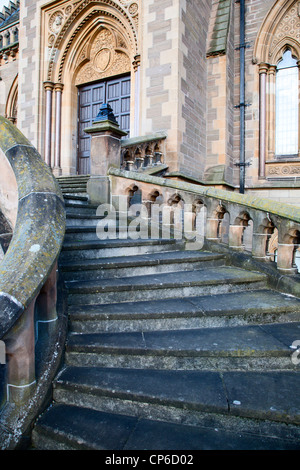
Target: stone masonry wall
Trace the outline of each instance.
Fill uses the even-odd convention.
[[[19,122],[18,127],[36,147],[38,143],[37,128],[37,122],[38,104],[37,100],[38,92],[38,70],[39,66],[38,61],[39,57],[37,47],[39,43],[38,30],[38,22],[37,7],[39,2],[28,0],[22,0],[20,7],[20,27],[19,31],[20,51],[19,76],[19,110],[18,114],[19,118]]]
[[[141,65],[142,69],[141,88],[142,92],[141,109],[141,135],[158,131],[167,131],[167,162],[170,172],[178,171],[198,178],[202,176],[205,165],[206,139],[206,65],[205,60],[206,42],[211,0],[200,2],[193,0],[186,1],[178,0],[143,0],[142,42]]]
[[[183,101],[179,112],[184,123],[184,128],[182,142],[180,148],[181,154],[181,158],[179,162],[179,172],[202,179],[205,167],[206,147],[206,137],[207,129],[206,124],[207,116],[206,112],[207,108],[206,103],[207,77],[206,55],[208,24],[211,11],[211,0],[201,1],[191,0],[186,3],[186,8],[181,10],[183,29],[182,35],[183,53],[183,68],[181,77],[180,90],[183,97]]]
[[[178,90],[178,22],[179,0],[144,0],[142,4],[141,45],[141,92],[140,125],[140,135],[144,135],[158,131],[168,131],[168,163],[173,170],[177,168],[177,161],[178,125],[177,121],[178,113],[178,104],[177,100]]]

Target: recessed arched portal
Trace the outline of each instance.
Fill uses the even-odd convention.
[[[99,111],[100,105],[104,102],[108,102],[112,108],[121,128],[129,132],[134,128],[134,100],[137,87],[136,78],[138,50],[137,38],[138,12],[138,5],[133,2],[129,7],[124,1],[124,6],[112,0],[86,0],[80,3],[74,1],[69,8],[57,10],[54,6],[45,13],[45,22],[48,17],[48,42],[49,52],[44,84],[46,90],[44,99],[45,117],[44,121],[45,131],[45,160],[50,166],[64,174],[89,173],[89,135],[85,135],[84,128],[89,127]]]

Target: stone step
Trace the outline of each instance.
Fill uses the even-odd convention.
[[[72,181],[59,181],[59,185],[61,188],[62,189],[74,188],[78,187],[82,187],[86,189],[87,185],[87,181],[83,180],[76,180]]]
[[[65,203],[70,203],[79,206],[86,206],[88,202],[89,199],[87,195],[83,196],[77,196],[73,194],[66,194],[65,192],[64,197]]]
[[[297,322],[300,318],[300,299],[271,290],[249,291],[192,297],[158,300],[91,305],[69,305],[70,331],[78,333],[113,332],[167,330],[220,327],[230,327],[247,325],[264,324],[279,322]]]
[[[155,253],[133,256],[125,256],[80,261],[74,260],[67,262],[60,263],[61,271],[65,280],[73,281],[78,280],[90,280],[125,277],[166,272],[196,270],[205,267],[219,266],[225,264],[225,256],[221,254],[194,251],[168,252]],[[72,236],[76,236],[74,232]]]
[[[67,210],[66,215],[66,227],[83,227],[88,226],[86,227],[94,226],[95,230],[97,226],[98,222],[104,219],[104,216],[97,216],[95,213],[91,212],[83,213],[81,208],[81,210],[80,211],[68,212]]]
[[[300,395],[294,392],[300,388],[300,373],[295,371],[220,371],[132,369],[89,367],[77,367],[67,366],[58,376],[54,384],[53,396],[55,401],[70,405],[82,406],[104,412],[111,412],[144,418],[172,422],[184,422],[191,425],[202,425],[204,418],[209,418],[210,414],[225,417],[236,417],[296,425],[300,425]]]
[[[82,176],[73,176],[71,177],[61,177],[57,178],[59,185],[70,186],[76,184],[85,184],[88,182],[89,178],[90,177]]]
[[[85,174],[77,174],[75,175],[65,175],[57,176],[56,178],[59,182],[64,181],[80,180],[84,180],[85,181],[89,180],[90,176],[91,175]]]
[[[115,239],[82,241],[65,242],[63,246],[60,256],[61,263],[70,260],[74,260],[97,259],[105,257],[123,256],[127,256],[143,254],[157,252],[179,250],[184,250],[185,244],[183,241],[174,239],[160,239],[156,240],[150,239],[119,239]]]
[[[297,369],[290,356],[295,352],[291,346],[296,337],[300,336],[300,323],[279,324],[196,329],[114,333],[71,334],[68,339],[66,351],[66,364],[74,366],[91,366],[154,369],[199,370],[264,370]]]
[[[65,201],[65,205],[66,213],[68,214],[95,215],[96,217],[96,213],[98,206],[99,205],[91,204],[83,204],[83,201],[79,201],[82,203],[80,204],[79,204],[71,200],[67,200]]]
[[[66,228],[64,242],[66,243],[70,242],[75,243],[73,242],[90,241],[97,241],[100,239],[97,235],[97,225],[88,225],[88,224],[84,226],[74,225],[75,226],[69,225]],[[116,234],[119,235],[115,238],[121,238],[120,233],[127,234],[127,226],[125,227],[116,227]]]
[[[76,196],[82,196],[82,197],[86,196],[87,193],[86,188],[85,186],[79,186],[81,187],[76,187],[72,188],[68,187],[61,187],[61,191],[64,197],[67,196],[75,195]]]
[[[114,451],[139,450],[143,449],[156,451],[160,449],[185,450],[189,451],[198,450],[298,450],[300,445],[285,433],[283,437],[275,438],[256,432],[251,433],[243,432],[238,432],[234,429],[226,430],[211,425],[198,427],[181,424],[170,423],[111,413],[107,413],[91,409],[59,404],[55,404],[40,418],[32,436],[34,448],[46,450],[107,450]],[[158,454],[131,457],[126,454],[124,466],[129,463],[137,467],[136,461],[127,459],[147,459],[149,464],[158,464]],[[173,457],[173,464],[196,464],[194,455],[179,454]],[[124,455],[116,455],[117,459],[122,459]],[[116,462],[121,465],[122,460]],[[109,458],[115,458],[112,454]]]
[[[181,272],[175,272],[147,275],[127,277],[115,279],[105,279],[93,281],[66,281],[66,286],[68,290],[68,305],[113,303],[155,299],[176,298],[230,292],[251,289],[263,288],[266,284],[267,277],[262,273],[251,272],[238,268],[223,266],[221,267],[201,269],[194,271],[186,271],[183,277]]]

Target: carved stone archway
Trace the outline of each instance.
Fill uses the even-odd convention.
[[[54,167],[56,173],[60,173],[62,167],[63,173],[71,174],[76,172],[77,97],[77,86],[126,73],[131,74],[131,96],[137,95],[137,85],[138,27],[138,20],[139,8],[138,2],[125,0],[70,0],[63,2],[56,2],[43,10],[42,23],[45,27],[44,42],[48,55],[45,59],[44,77],[45,129],[45,159],[50,166]],[[64,122],[64,133],[61,132],[61,122]],[[55,133],[53,140],[53,129]]]
[[[8,95],[6,104],[5,113],[6,118],[10,120],[13,124],[17,125],[18,107],[18,77],[17,75],[15,79],[13,82]]]
[[[291,164],[290,167],[280,163],[274,163],[275,155],[275,94],[276,72],[277,65],[283,54],[287,48],[291,50],[293,56],[300,58],[300,0],[277,0],[271,9],[263,22],[257,37],[254,49],[253,58],[253,63],[258,65],[259,83],[259,113],[260,117],[259,126],[259,176],[263,178],[279,173],[284,175],[286,169],[293,174],[299,172],[299,166]],[[300,60],[299,63],[299,77],[300,75]]]

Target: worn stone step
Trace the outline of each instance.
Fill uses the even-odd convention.
[[[121,239],[118,238],[114,239],[82,241],[65,242],[60,255],[60,261],[72,260],[97,259],[105,257],[124,256],[136,255],[148,253],[167,251],[180,250],[185,248],[185,242],[172,239],[136,239]]]
[[[59,182],[59,185],[62,191],[67,191],[68,189],[72,190],[78,188],[84,188],[84,191],[87,192],[87,182],[83,181],[77,181],[79,182],[74,182],[70,184],[69,183]]]
[[[56,176],[56,178],[59,182],[62,181],[82,180],[84,180],[86,181],[90,179],[90,175],[88,174],[74,174],[70,175],[64,175]]]
[[[216,415],[279,422],[296,425],[300,425],[300,395],[294,392],[300,387],[300,371],[246,371],[222,371],[168,370],[85,367],[76,367],[68,366],[59,374],[54,384],[53,394],[55,401],[67,404],[88,407],[100,411],[117,413],[172,422],[184,422],[188,424],[201,425],[205,416]]]
[[[252,289],[265,287],[267,278],[264,274],[246,271],[242,269],[223,266],[219,267],[202,269],[195,271],[186,271],[183,276],[181,272],[176,272],[127,277],[115,279],[104,279],[93,281],[66,281],[66,286],[68,290],[68,305],[83,304],[112,303],[155,299],[176,298],[230,292],[248,289]]]
[[[120,367],[133,368],[156,369],[239,370],[263,370],[298,369],[291,357],[295,350],[290,348],[296,337],[300,336],[300,323],[290,323],[286,324],[278,324],[246,326],[186,330],[113,333],[73,334],[69,336],[66,352],[67,365],[81,366]]]
[[[124,277],[158,273],[172,271],[179,271],[195,270],[204,267],[220,266],[225,263],[225,256],[221,254],[216,254],[207,252],[191,251],[173,251],[169,252],[154,253],[134,256],[126,256],[115,257],[93,260],[88,260],[80,261],[74,260],[67,262],[61,263],[61,270],[65,280],[73,281],[78,280],[92,280],[117,277]]]
[[[77,196],[73,194],[69,194],[65,193],[64,195],[64,199],[65,203],[70,203],[74,205],[76,204],[77,207],[84,206],[86,206],[88,203],[89,198],[87,195],[83,196]]]
[[[92,241],[97,241],[101,239],[97,235],[97,224],[92,226],[88,224],[84,226],[79,225],[75,225],[68,225],[66,228],[64,242],[66,243],[73,242],[71,243],[85,241],[83,242]],[[120,233],[124,234],[123,238],[127,238],[127,226],[120,226],[122,227],[116,226],[116,238],[121,238]]]
[[[86,177],[75,176],[71,177],[61,177],[57,178],[58,182],[60,186],[70,186],[78,184],[85,184],[88,182],[89,178],[90,177]]]
[[[262,289],[257,291],[249,291],[193,297],[191,296],[179,299],[170,299],[91,305],[69,305],[70,331],[82,333],[107,332],[144,331],[167,329],[172,330],[182,328],[200,328],[221,327],[280,322],[300,321],[300,299],[271,290]]]
[[[262,435],[258,432],[256,433],[238,432],[234,430],[226,430],[212,426],[198,427],[157,421],[112,413],[107,413],[85,408],[66,405],[56,404],[48,409],[46,413],[40,418],[33,432],[32,439],[34,448],[42,450],[132,450],[157,450],[161,449],[176,450],[293,450],[299,449],[299,443],[288,435],[280,438]],[[178,454],[179,461],[173,461],[174,464],[196,464],[196,457],[192,455]],[[141,456],[128,456],[126,453],[124,465],[131,463],[132,467],[137,466],[137,461],[132,459],[142,458]],[[158,464],[157,455],[142,455],[147,459],[149,464]],[[115,455],[118,459],[122,459],[125,455]],[[117,460],[118,465],[123,461]],[[109,458],[115,458],[112,454]]]
[[[90,212],[86,213],[82,213],[82,210],[78,211],[74,211],[73,213],[67,212],[66,213],[66,225],[67,227],[74,226],[79,227],[90,226],[94,226],[96,230],[98,222],[104,219],[104,216],[98,216],[94,213]]]
[[[65,207],[67,216],[68,214],[89,215],[87,216],[92,215],[96,216],[96,212],[98,207],[98,205],[90,204],[79,204],[75,202],[71,201],[67,200],[69,201],[65,201]]]
[[[61,191],[64,197],[67,195],[69,196],[73,195],[78,196],[86,196],[87,193],[85,185],[81,187],[76,187],[72,188],[66,187],[67,188],[61,187]]]

